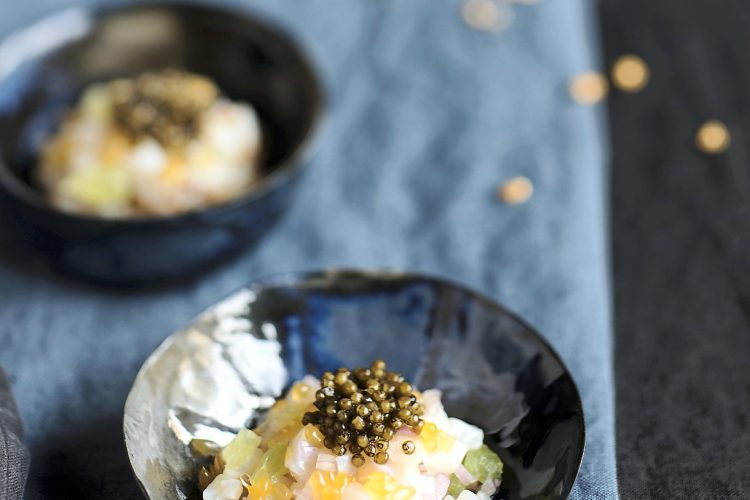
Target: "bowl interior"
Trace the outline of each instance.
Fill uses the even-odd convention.
[[[224,445],[238,428],[254,425],[291,382],[309,373],[314,375],[343,366],[364,366],[379,357],[414,381],[418,388],[440,388],[448,414],[484,428],[487,444],[497,451],[507,466],[496,498],[518,499],[567,498],[576,477],[584,448],[584,421],[576,386],[557,356],[535,332],[507,311],[470,291],[442,281],[413,275],[340,271],[287,276],[252,285],[207,311],[186,329],[171,336],[148,360],[137,377],[125,406],[125,439],[133,469],[146,494],[153,499],[169,498],[176,489],[183,496],[196,495],[195,478],[202,459],[192,455],[187,445],[192,438],[210,439]]]
[[[278,30],[245,14],[200,6],[151,4],[120,9],[93,11],[73,9],[50,16],[6,38],[0,45],[0,182],[11,182],[27,196],[34,196],[33,168],[41,146],[47,137],[55,131],[67,109],[74,105],[83,89],[91,83],[107,81],[115,78],[136,76],[146,71],[171,67],[185,69],[212,77],[230,98],[251,103],[259,113],[264,131],[264,168],[267,175],[289,167],[290,161],[310,134],[317,116],[321,97],[315,75],[296,45]]]

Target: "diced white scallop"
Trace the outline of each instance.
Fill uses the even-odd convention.
[[[475,449],[482,446],[484,439],[484,434],[483,430],[460,419],[450,417],[448,420],[448,427],[447,431],[457,439],[464,443],[469,449]]]
[[[240,480],[236,478],[228,476],[224,474],[218,474],[203,493],[203,500],[237,500],[241,497],[243,490],[242,484]]]
[[[435,474],[437,473],[450,474],[454,472],[462,462],[465,455],[469,448],[462,441],[456,440],[450,450],[446,451],[441,450],[430,453],[424,453],[423,463],[428,472]]]
[[[255,175],[253,169],[247,165],[224,163],[217,163],[208,167],[195,167],[191,164],[188,172],[189,184],[197,191],[203,194],[205,198],[213,202],[219,202],[231,199],[243,192],[252,181]]]
[[[436,389],[431,389],[423,392],[421,400],[425,410],[422,418],[426,421],[434,423],[439,428],[445,430],[449,429],[448,417],[441,400],[441,391]]]
[[[290,442],[288,446],[285,458],[285,465],[300,485],[306,483],[316,467],[319,454],[328,454],[334,456],[328,452],[309,443],[305,438],[305,434],[304,429],[301,429]]]
[[[341,498],[348,500],[372,500],[370,496],[366,492],[362,484],[354,482],[347,485],[342,492]]]
[[[162,172],[166,165],[167,157],[165,150],[155,139],[144,139],[137,144],[131,151],[127,160],[127,165],[130,170],[137,174],[152,176],[157,175]]]
[[[221,155],[227,159],[236,161],[247,160],[248,156],[255,157],[252,153],[258,149],[260,142],[260,125],[255,111],[250,107],[246,105],[232,103],[226,100],[219,100],[206,113],[203,118],[201,130],[202,137],[206,142],[219,151]]]

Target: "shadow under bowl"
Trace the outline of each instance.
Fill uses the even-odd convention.
[[[129,7],[98,10],[75,8],[54,14],[6,37],[0,44],[0,209],[18,237],[31,242],[64,270],[97,281],[124,284],[188,277],[254,243],[274,224],[291,201],[322,106],[322,88],[310,63],[297,45],[281,31],[245,13],[204,6],[172,4],[148,4]],[[33,173],[41,146],[88,85],[168,67],[181,68],[212,77],[230,99],[251,103],[259,113],[264,133],[264,177],[245,195],[223,205],[170,216],[152,216],[115,220],[65,213],[51,206],[44,194],[35,186]]]
[[[373,359],[384,358],[390,369],[401,372],[420,389],[437,388],[443,392],[443,402],[448,413],[484,429],[485,443],[498,453],[505,465],[501,484],[493,499],[567,499],[578,472],[585,447],[583,408],[574,381],[556,353],[531,327],[492,301],[458,285],[435,278],[394,272],[340,270],[285,275],[257,281],[207,310],[183,330],[170,336],[146,361],[137,376],[125,405],[124,434],[130,462],[138,481],[149,499],[200,498],[196,484],[198,469],[207,462],[191,453],[189,445],[192,438],[207,439],[224,446],[241,427],[254,427],[292,382],[308,374],[317,376],[340,367],[369,366]]]

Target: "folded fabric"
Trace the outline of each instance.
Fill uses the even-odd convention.
[[[23,494],[29,467],[29,455],[22,438],[22,427],[10,386],[3,370],[0,367],[0,500],[14,500],[23,498]]]

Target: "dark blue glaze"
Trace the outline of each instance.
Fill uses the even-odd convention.
[[[0,79],[0,205],[7,227],[50,257],[63,270],[98,281],[122,284],[188,277],[257,241],[276,221],[291,202],[304,154],[321,109],[321,89],[312,69],[298,47],[281,32],[243,14],[208,7],[154,4],[100,11],[76,10],[74,17],[51,16],[41,22],[53,46],[42,53],[27,52],[19,40],[39,23],[6,38],[1,53],[18,55],[20,63]],[[51,207],[34,185],[32,172],[41,143],[53,132],[63,112],[89,83],[140,74],[145,70],[177,66],[213,77],[229,97],[252,103],[260,114],[265,134],[265,178],[249,195],[222,206],[169,217],[151,217],[116,221],[65,214]],[[162,35],[144,45],[138,23],[163,23]],[[107,36],[116,28],[118,36]]]

